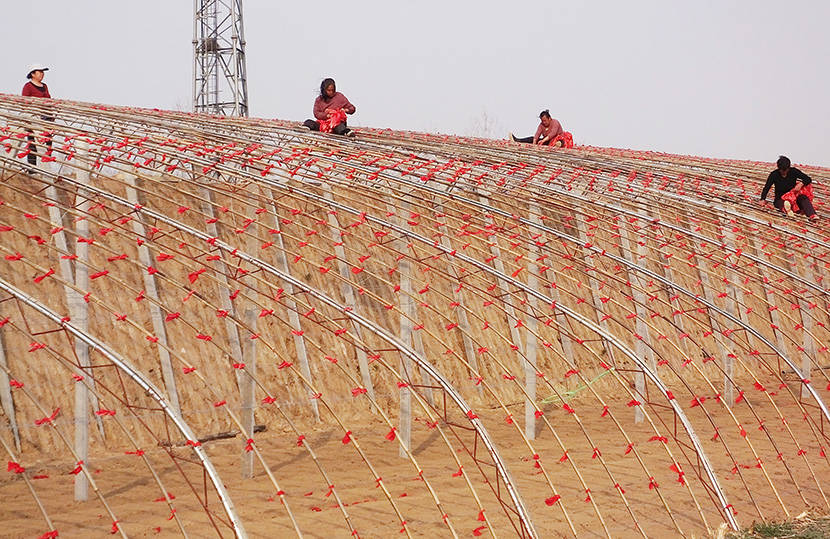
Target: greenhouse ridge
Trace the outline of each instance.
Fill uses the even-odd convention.
[[[128,535],[160,531],[198,535],[314,534],[326,529],[341,535],[567,535],[648,536],[710,534],[723,522],[735,530],[755,520],[776,520],[829,504],[821,479],[828,470],[828,248],[830,236],[825,217],[814,223],[762,208],[756,203],[771,164],[582,146],[569,149],[528,147],[504,141],[360,128],[355,139],[315,134],[287,122],[31,99],[2,95],[0,99],[0,361],[4,448],[9,465],[0,487],[11,503],[2,516],[12,527],[34,535],[92,529]],[[830,170],[798,165],[812,177],[820,216]],[[52,152],[28,167],[28,135]]]

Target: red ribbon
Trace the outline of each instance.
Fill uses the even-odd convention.
[[[60,409],[58,406],[53,412],[51,416],[49,416],[39,419],[35,421],[35,425],[39,426],[44,424],[46,423],[50,423],[56,418],[60,411]]]
[[[551,506],[553,505],[561,499],[561,495],[556,494],[546,499],[545,500],[546,505]]]
[[[47,277],[54,274],[55,273],[54,269],[50,268],[45,274],[35,277],[34,280],[35,283],[39,283],[45,279]]]

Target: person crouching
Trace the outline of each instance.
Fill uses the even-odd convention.
[[[313,113],[316,120],[309,119],[305,121],[303,125],[312,131],[329,132],[339,135],[354,136],[354,132],[347,127],[346,115],[355,114],[356,108],[342,93],[337,92],[335,81],[331,78],[325,78],[320,84],[320,95],[314,100]]]
[[[774,197],[773,204],[777,209],[787,212],[790,216],[796,211],[800,211],[810,219],[816,219],[817,215],[813,206],[812,179],[797,168],[791,166],[791,160],[785,156],[779,156],[776,170],[771,172],[761,193],[760,200],[762,204],[766,204],[766,197],[770,189],[774,186]]]

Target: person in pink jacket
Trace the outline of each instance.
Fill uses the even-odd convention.
[[[320,84],[320,94],[314,102],[313,112],[315,119],[306,120],[303,125],[313,131],[329,132],[350,137],[354,136],[354,132],[347,127],[346,115],[355,114],[356,108],[342,93],[337,92],[335,81],[331,78],[325,78]]]

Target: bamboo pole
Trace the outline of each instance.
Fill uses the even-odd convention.
[[[242,451],[241,462],[241,474],[243,479],[252,479],[254,472],[254,454],[247,448],[247,444],[252,442],[254,434],[256,404],[255,397],[257,371],[256,352],[256,339],[245,339],[243,346],[243,361],[245,365],[241,379],[240,391],[242,434],[247,441],[246,446]],[[244,311],[244,320],[247,327],[256,333],[257,319],[257,311],[252,307],[246,307]]]

